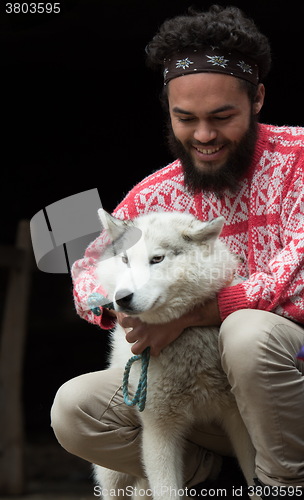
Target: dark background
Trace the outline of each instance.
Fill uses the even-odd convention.
[[[163,117],[158,98],[161,88],[161,76],[154,74],[145,67],[144,49],[164,19],[185,12],[188,7],[206,8],[215,2],[183,0],[60,0],[61,13],[44,15],[22,14],[5,14],[5,1],[0,7],[1,104],[0,108],[1,130],[1,243],[10,244],[14,242],[18,220],[31,217],[48,204],[85,190],[97,187],[104,207],[110,212],[130,188],[148,174],[172,161],[166,149],[163,131]],[[107,346],[107,334],[77,317],[73,307],[70,276],[46,274],[35,270],[32,276],[24,373],[24,398],[26,431],[29,438],[37,432],[49,434],[49,410],[57,388],[65,381],[76,375],[103,368]],[[304,125],[303,100],[303,30],[304,6],[300,1],[283,2],[276,0],[236,1],[232,2],[217,2],[226,5],[232,4],[240,7],[255,20],[261,31],[270,38],[273,54],[273,69],[266,82],[266,102],[262,115],[262,121],[275,124]],[[1,296],[5,293],[2,285]]]

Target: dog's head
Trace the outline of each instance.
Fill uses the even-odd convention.
[[[103,225],[109,236],[111,241],[97,267],[97,275],[102,285],[108,292],[108,296],[113,302],[116,310],[139,316],[145,321],[154,323],[168,321],[174,317],[178,317],[195,305],[212,297],[231,279],[236,266],[234,258],[218,238],[224,224],[224,219],[220,217],[210,222],[201,222],[191,215],[177,212],[152,213],[141,216],[131,221],[121,221],[100,209],[99,215]]]

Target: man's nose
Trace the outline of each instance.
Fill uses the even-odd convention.
[[[195,140],[203,144],[209,143],[209,142],[217,138],[217,133],[215,129],[211,126],[205,122],[199,122],[194,132],[193,136]]]

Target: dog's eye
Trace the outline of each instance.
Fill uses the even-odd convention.
[[[150,263],[152,264],[156,264],[162,262],[164,260],[164,256],[162,255],[158,255],[160,256],[155,256],[151,258]]]
[[[122,258],[122,262],[126,264],[128,264],[129,260],[128,262],[128,257],[125,255],[123,255]]]

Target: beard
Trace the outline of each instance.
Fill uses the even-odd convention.
[[[238,191],[240,181],[248,171],[250,167],[254,152],[257,138],[257,116],[252,114],[250,120],[249,127],[239,142],[231,142],[229,146],[231,150],[230,154],[225,163],[220,167],[214,171],[206,172],[201,172],[195,165],[190,155],[182,144],[175,136],[169,119],[167,139],[170,151],[177,158],[181,160],[184,176],[184,182],[188,189],[194,194],[201,192],[208,193],[213,193],[220,197],[226,189],[233,193]],[[207,145],[211,147],[215,145],[211,142]]]

